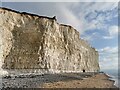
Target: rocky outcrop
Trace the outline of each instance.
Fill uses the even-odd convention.
[[[1,66],[4,69],[26,69],[47,70],[53,72],[77,72],[86,71],[95,72],[99,71],[98,54],[98,52],[93,48],[85,41],[81,39],[80,40],[79,32],[72,27],[68,25],[65,25],[57,23],[56,19],[47,17],[30,14],[26,13],[22,13],[7,9],[3,8],[0,8],[0,58],[2,63]]]

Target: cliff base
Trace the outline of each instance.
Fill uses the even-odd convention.
[[[97,73],[92,73],[88,72],[86,73],[69,73],[53,74],[48,74],[34,75],[30,74],[30,75],[9,76],[3,77],[2,82],[3,88],[117,88],[114,85],[114,81],[107,79],[109,78],[106,74],[102,73],[103,74]]]

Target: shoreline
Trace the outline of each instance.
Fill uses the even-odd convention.
[[[43,84],[42,88],[62,88],[60,87],[65,88],[119,88],[113,84],[116,82],[113,80],[108,79],[112,77],[109,76],[105,73],[99,73],[97,74],[87,78],[83,78],[83,80],[76,80],[65,82],[60,82],[62,81],[53,83],[47,83]],[[98,81],[100,82],[97,82]]]
[[[17,76],[10,76],[4,77],[2,78],[3,88],[9,88],[7,87],[12,88],[118,88],[114,85],[115,81],[113,80],[109,80],[110,76],[106,75],[108,74],[102,73],[91,73],[85,72],[87,73],[66,73],[54,74],[50,74],[34,75],[29,75],[25,76],[27,75]]]
[[[116,78],[111,77],[108,79],[114,81],[114,87],[115,85],[118,89],[119,88],[118,83],[118,79]]]
[[[118,78],[117,77],[107,73],[105,73],[109,78],[107,79],[114,81],[114,87],[115,85],[118,89],[119,88],[118,83]]]

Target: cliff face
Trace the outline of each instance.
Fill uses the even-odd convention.
[[[37,69],[41,70],[43,69],[54,72],[69,72],[74,71],[72,72],[91,71],[99,71],[98,56],[98,52],[93,48],[86,42],[84,40],[80,39],[79,32],[74,29],[73,27],[66,25],[59,24],[56,20],[52,18],[33,15],[25,13],[21,13],[2,8],[0,8],[0,58],[2,63],[1,66],[4,69]]]

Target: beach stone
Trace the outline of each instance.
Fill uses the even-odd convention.
[[[3,77],[7,79],[11,78],[11,76],[9,75],[6,76]]]
[[[76,29],[69,25],[59,24],[56,19],[48,17],[35,15],[26,13],[19,12],[4,8],[0,8],[0,43],[0,49],[2,53],[0,55],[1,55],[0,59],[2,63],[2,68],[6,70],[12,70],[16,69],[20,70],[23,69],[25,70],[30,69],[37,70],[35,71],[44,69],[48,72],[56,73],[63,72],[99,72],[100,68],[99,69],[98,56],[99,58],[98,52],[95,48],[91,47],[86,41],[80,38],[80,34],[79,33]],[[20,76],[21,79],[25,76]],[[28,71],[26,72],[30,72],[32,71]]]

